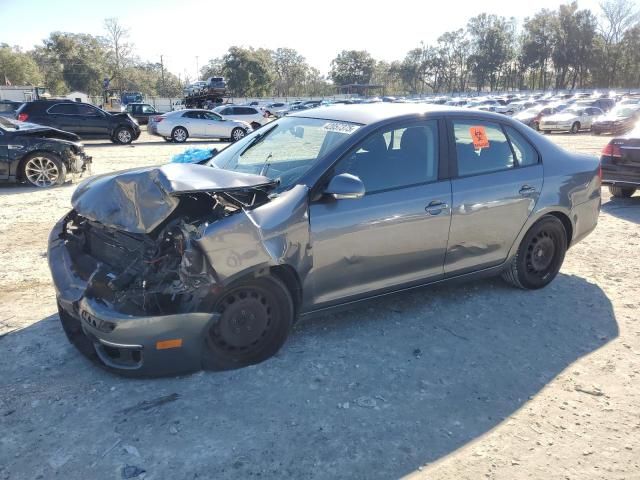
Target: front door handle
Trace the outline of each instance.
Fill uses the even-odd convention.
[[[519,191],[520,195],[524,195],[536,192],[536,188],[526,184],[524,185],[523,185]]]
[[[438,215],[444,210],[449,208],[448,204],[444,203],[445,202],[434,200],[436,201],[431,201],[429,205],[425,207],[425,210],[428,214],[433,215]]]

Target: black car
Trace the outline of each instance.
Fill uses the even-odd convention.
[[[611,193],[614,197],[631,197],[640,186],[640,128],[636,128],[631,132],[626,135],[613,138],[605,147],[601,153],[602,185],[608,185]]]
[[[132,116],[140,124],[148,124],[149,120],[151,116],[161,115],[167,112],[160,112],[155,109],[152,105],[144,103],[131,103],[126,106],[125,112]]]
[[[9,100],[0,100],[0,116],[8,117],[11,118],[15,118],[15,113],[18,108],[22,105],[22,102],[17,102]]]
[[[89,104],[64,100],[36,100],[22,105],[16,113],[17,119],[21,121],[45,125],[65,131],[74,133],[83,138],[107,138],[115,143],[128,144],[137,139],[141,132],[139,125],[131,116],[126,113],[111,114]]]
[[[91,162],[91,158],[85,155],[84,148],[78,136],[72,133],[38,125],[26,123],[0,117],[0,182],[25,182],[38,187],[47,187],[64,184],[68,174],[76,174],[86,172]]]

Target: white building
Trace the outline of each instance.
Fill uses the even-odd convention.
[[[18,102],[22,102],[31,101],[36,99],[36,94],[35,87],[31,86],[4,86],[0,85],[0,100],[9,100]]]
[[[63,97],[77,102],[90,103],[90,98],[88,94],[78,91],[73,91]]]

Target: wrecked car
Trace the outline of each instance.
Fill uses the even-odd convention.
[[[0,117],[0,182],[24,182],[37,187],[48,187],[65,184],[69,174],[82,174],[90,168],[91,158],[85,154],[84,147],[77,135],[52,128],[18,121]]]
[[[261,362],[279,351],[296,319],[384,294],[448,280],[500,274],[517,288],[542,289],[557,276],[567,250],[595,228],[600,207],[600,171],[598,158],[568,153],[515,120],[488,112],[411,104],[331,105],[330,107],[291,113],[228,147],[203,165],[174,163],[94,177],[79,185],[72,199],[72,210],[57,223],[50,236],[48,254],[62,325],[69,339],[86,355],[111,370],[134,376],[173,374],[199,369],[230,369]]]

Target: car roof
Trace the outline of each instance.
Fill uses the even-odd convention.
[[[423,116],[430,113],[464,114],[466,116],[474,116],[489,119],[505,119],[504,115],[488,112],[444,105],[408,103],[388,103],[357,104],[338,104],[321,107],[290,114],[289,116],[322,119],[355,123],[366,125],[386,120],[391,120],[413,115],[418,116]]]

